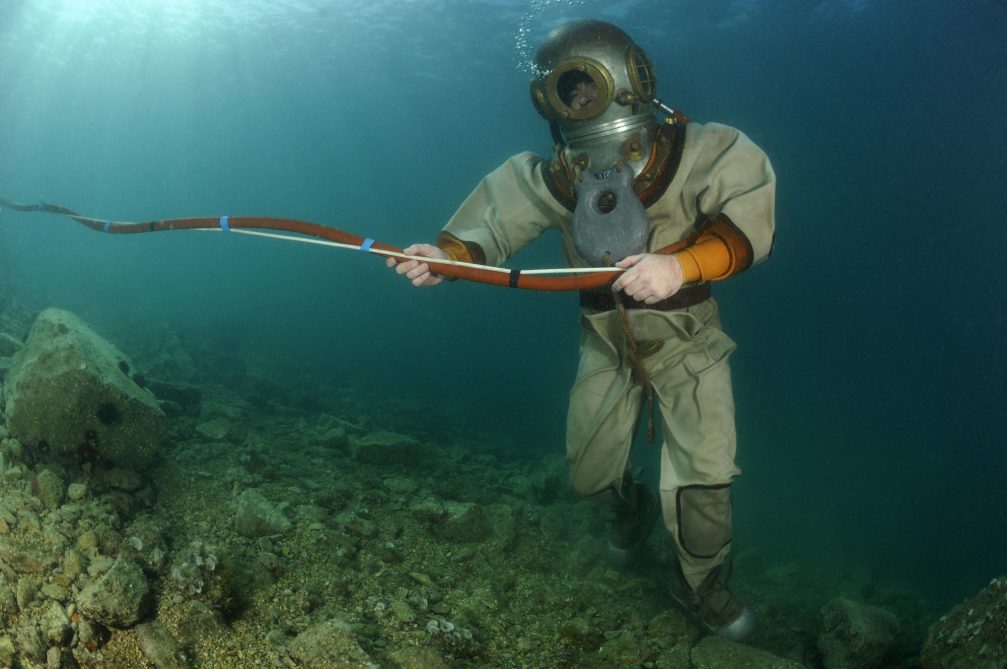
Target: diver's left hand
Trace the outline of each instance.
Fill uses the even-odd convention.
[[[654,304],[674,295],[681,289],[684,279],[682,267],[676,255],[641,254],[626,257],[614,266],[627,270],[612,284],[613,291],[624,291],[628,297],[647,304]]]

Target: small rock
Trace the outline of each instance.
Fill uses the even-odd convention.
[[[389,653],[389,657],[403,669],[449,669],[450,665],[434,650],[429,648],[417,647],[408,646]]]
[[[68,498],[72,501],[81,501],[88,495],[88,488],[86,484],[75,482],[68,485],[67,494]]]
[[[16,583],[14,589],[17,606],[18,610],[25,611],[31,603],[37,599],[41,589],[41,581],[33,577],[21,577]]]
[[[476,543],[484,540],[492,534],[492,529],[482,507],[477,504],[448,501],[444,503],[444,515],[432,525],[431,530],[434,535],[444,540],[457,543]]]
[[[385,431],[377,431],[358,438],[350,439],[353,457],[360,462],[368,464],[386,465],[390,463],[406,466],[420,464],[429,460],[430,453],[420,443],[417,439],[409,436]]]
[[[0,333],[0,357],[9,357],[13,355],[23,348],[24,343],[12,336],[6,333]]]
[[[0,637],[0,666],[7,667],[13,667],[17,653],[14,641],[9,635],[4,635]]]
[[[389,477],[382,480],[382,485],[392,493],[401,498],[406,498],[416,492],[419,488],[419,484],[414,480],[410,478],[400,477]]]
[[[0,456],[2,454],[8,465],[22,462],[24,457],[24,447],[18,439],[7,437],[0,440]]]
[[[142,652],[154,665],[158,669],[184,669],[190,666],[184,651],[179,643],[171,634],[164,625],[156,621],[138,625],[135,630]]]
[[[346,431],[342,426],[338,426],[327,429],[316,438],[320,446],[331,449],[342,450],[346,448],[348,444],[348,439]]]
[[[191,647],[204,643],[211,639],[221,636],[227,632],[227,628],[219,611],[214,609],[201,600],[188,600],[183,605],[177,625],[177,632],[183,645]]]
[[[585,652],[589,652],[598,648],[603,640],[602,632],[585,617],[575,616],[564,623],[558,630],[560,637],[568,641],[575,647]]]
[[[804,669],[801,664],[769,653],[744,644],[735,643],[717,636],[712,635],[704,638],[692,648],[692,669]]]
[[[51,600],[58,602],[66,602],[70,600],[70,594],[67,589],[55,583],[45,583],[41,589],[41,594]]]
[[[291,655],[309,669],[377,669],[378,665],[373,662],[356,640],[349,625],[345,622],[337,619],[333,619],[310,626],[289,643],[288,648]]]
[[[106,573],[80,593],[77,602],[79,610],[85,615],[98,622],[115,628],[128,628],[140,621],[150,610],[151,601],[149,584],[140,566],[133,562],[119,558]]]
[[[266,551],[258,553],[258,558],[261,565],[271,572],[279,572],[282,566],[281,559],[276,554]]]
[[[393,600],[389,606],[389,608],[395,618],[404,623],[410,623],[415,621],[416,616],[409,604],[407,602],[400,600]]]
[[[103,472],[102,479],[110,488],[127,492],[135,492],[139,490],[143,487],[143,481],[140,475],[134,470],[118,467],[113,467]]]
[[[10,617],[18,612],[18,604],[14,592],[11,587],[5,584],[0,584],[0,627],[3,627],[2,623]]]
[[[329,514],[328,510],[322,507],[312,504],[305,504],[297,506],[297,516],[300,521],[312,524],[323,524]],[[324,527],[319,529],[324,529]]]
[[[89,576],[96,577],[106,572],[114,566],[115,562],[114,558],[108,555],[100,555],[100,554],[93,557],[89,562],[87,568],[87,572]]]
[[[204,437],[213,441],[225,441],[231,436],[233,429],[231,422],[227,419],[223,417],[219,417],[198,424],[196,428],[197,433]]]
[[[680,669],[692,667],[690,656],[690,646],[686,643],[679,643],[671,647],[663,649],[654,664],[654,669]]]
[[[70,619],[63,606],[56,602],[53,602],[42,617],[40,623],[46,639],[50,646],[62,646],[68,643],[73,635],[73,631]]]
[[[379,532],[378,526],[372,521],[359,515],[351,510],[341,514],[337,518],[337,523],[348,533],[355,536],[363,538],[374,538]]]
[[[890,612],[882,608],[857,602],[837,596],[822,608],[822,629],[818,638],[818,647],[823,657],[823,664],[826,669],[873,669],[880,666],[895,640],[899,627],[898,619]]]
[[[86,552],[97,547],[98,541],[97,532],[90,530],[79,537],[77,543],[77,547],[82,551]]]
[[[270,646],[278,648],[285,646],[288,636],[284,630],[274,628],[265,634],[265,640]]]
[[[291,522],[285,516],[262,495],[254,490],[247,489],[238,498],[235,519],[235,529],[241,535],[252,538],[264,536],[280,534],[291,528]]]
[[[66,494],[64,482],[60,476],[50,469],[42,469],[36,476],[32,487],[35,494],[43,503],[47,509],[53,510],[59,507],[64,501]]]
[[[8,538],[0,536],[0,560],[8,565],[16,572],[24,574],[46,574],[52,564],[49,558]]]
[[[26,621],[18,628],[16,636],[17,645],[23,655],[32,660],[40,662],[44,661],[46,657],[47,645],[41,632],[32,621]]]
[[[64,552],[62,563],[62,574],[63,580],[62,585],[68,586],[74,582],[80,574],[84,572],[84,565],[83,556],[76,550],[72,548],[67,548]]]
[[[46,669],[61,669],[62,665],[62,658],[60,649],[56,647],[49,647],[46,653]]]

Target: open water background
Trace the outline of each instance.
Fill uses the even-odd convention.
[[[777,250],[769,262],[716,288],[727,332],[739,343],[735,368],[742,476],[736,487],[737,547],[809,566],[835,566],[908,580],[944,604],[973,594],[992,577],[1007,573],[1005,354],[1007,327],[1004,196],[1007,176],[1007,5],[1000,0],[788,1],[625,0],[620,2],[432,0],[350,2],[186,0],[0,0],[0,194],[21,201],[46,200],[101,218],[144,220],[195,215],[250,214],[308,219],[399,245],[431,239],[478,180],[515,151],[549,151],[548,129],[530,106],[523,63],[550,28],[571,18],[597,17],[618,23],[645,47],[657,67],[660,97],[698,121],[721,121],[743,129],[770,154],[779,177]],[[416,398],[482,427],[503,447],[545,454],[562,452],[567,389],[576,367],[576,297],[534,294],[459,283],[416,292],[373,257],[298,244],[197,233],[106,237],[59,218],[0,211],[0,297],[33,308],[56,306],[73,310],[113,340],[155,335],[163,327],[212,338],[236,354],[273,359],[288,381],[325,382],[377,396]],[[515,258],[516,267],[554,266],[560,261],[558,237],[547,237]]]

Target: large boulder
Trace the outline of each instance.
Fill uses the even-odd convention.
[[[955,607],[933,624],[922,649],[921,659],[924,669],[1000,669],[1007,666],[1007,577],[1001,577],[994,580],[973,598]]]
[[[11,433],[27,444],[45,445],[56,452],[94,456],[134,468],[144,468],[153,462],[165,425],[165,417],[153,396],[131,380],[132,365],[124,354],[70,312],[48,308],[38,316],[22,349],[16,353],[3,387],[7,425]]]

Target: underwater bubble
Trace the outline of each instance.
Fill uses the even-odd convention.
[[[531,0],[521,17],[514,40],[513,53],[514,63],[518,70],[532,77],[539,77],[545,75],[534,64],[534,52],[537,44],[532,37],[534,23],[541,22],[541,15],[556,8],[564,8],[588,5],[587,0]]]

